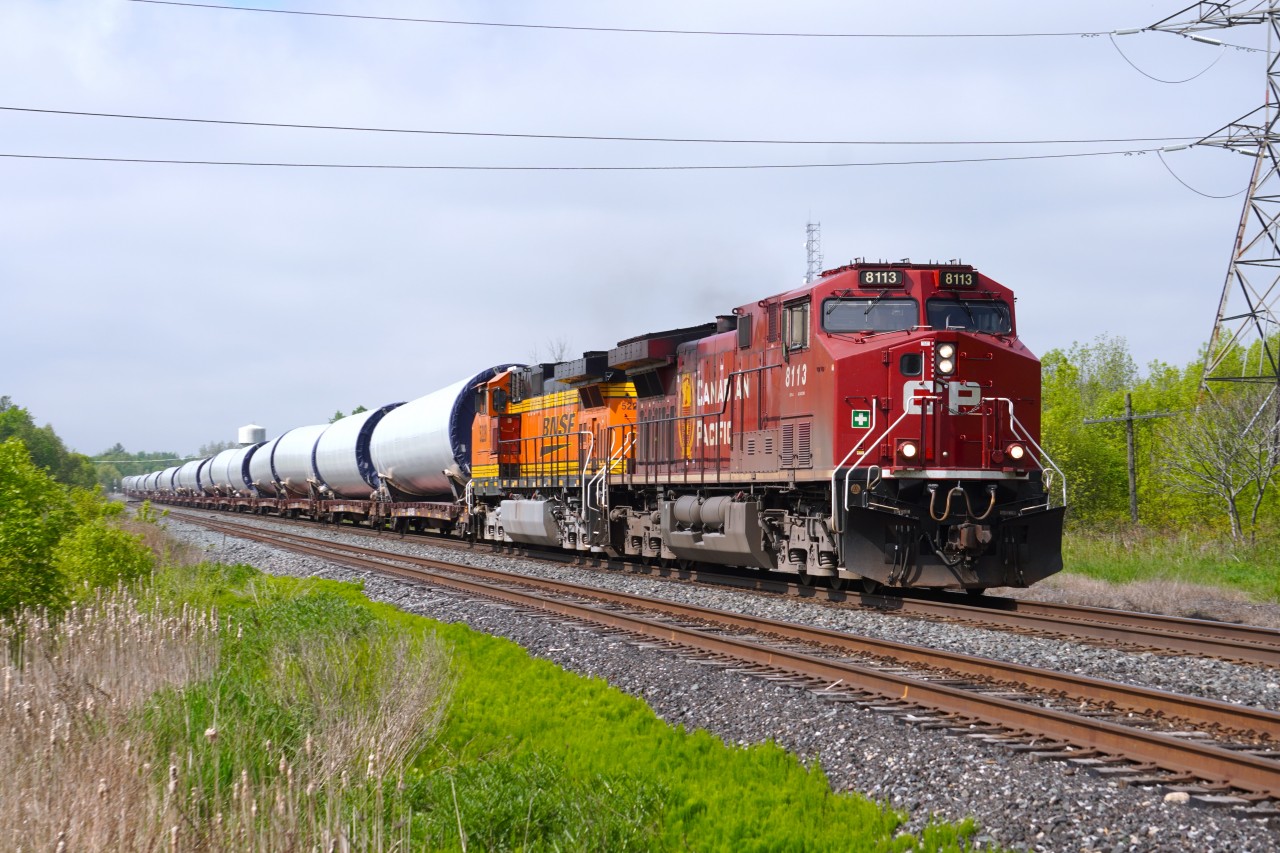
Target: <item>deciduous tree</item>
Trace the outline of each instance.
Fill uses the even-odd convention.
[[[1164,432],[1163,461],[1172,485],[1186,492],[1215,500],[1226,513],[1233,538],[1238,541],[1256,537],[1259,515],[1268,491],[1280,470],[1280,439],[1277,435],[1277,407],[1280,403],[1280,393],[1275,386],[1245,385],[1206,398],[1194,412],[1173,422]],[[1248,513],[1247,525],[1243,519],[1242,505]]]

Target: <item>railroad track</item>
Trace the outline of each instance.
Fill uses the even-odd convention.
[[[607,630],[627,632],[696,656],[704,665],[753,670],[765,678],[782,679],[832,701],[854,701],[923,726],[954,730],[1046,757],[1066,759],[1136,784],[1187,785],[1204,801],[1250,808],[1268,816],[1280,814],[1269,802],[1280,798],[1280,726],[1279,713],[1018,665],[683,604],[650,599],[563,582],[353,546],[229,521],[183,515],[211,530],[360,569],[400,576],[529,610],[557,614]]]
[[[1164,654],[1207,657],[1239,663],[1280,667],[1280,629],[1077,605],[1051,603],[992,596],[958,596],[945,594],[841,591],[793,583],[752,573],[729,574],[719,569],[678,569],[627,563],[627,569],[670,579],[676,578],[752,591],[823,599],[834,604],[860,606],[907,617],[925,618],[995,630],[1006,630]],[[532,559],[565,561],[574,557],[519,547],[502,549]],[[379,538],[390,534],[352,525],[338,527],[344,533]],[[471,550],[466,542],[431,536],[427,541],[442,547]],[[313,522],[269,517],[272,522],[314,528]],[[169,509],[175,517],[194,518],[205,517],[200,511]]]

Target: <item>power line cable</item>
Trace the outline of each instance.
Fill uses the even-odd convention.
[[[1196,79],[1206,73],[1220,61],[1226,52],[1226,45],[1220,45],[1220,49],[1213,61],[1200,71],[1189,77],[1178,80],[1169,80],[1157,77],[1145,71],[1132,61],[1124,52],[1116,41],[1113,34],[1108,34],[1111,44],[1128,65],[1144,76],[1154,81],[1167,84],[1180,84],[1189,82]]]
[[[1164,158],[1164,151],[1158,149],[1156,152],[1164,168],[1182,185],[1189,190],[1201,196],[1212,199],[1226,199],[1238,196],[1247,190],[1247,186],[1236,192],[1223,195],[1216,195],[1207,193],[1197,189],[1178,176]]]
[[[819,140],[627,136],[469,131],[251,121],[82,111],[6,106],[0,106],[1,111],[71,116],[234,126],[379,133],[477,137],[566,140],[677,143],[808,145],[922,146],[1084,144],[1158,142],[1181,142],[1203,138],[1198,136],[1076,139],[997,140]]]
[[[706,171],[757,170],[788,170],[975,163],[1026,161],[1124,155],[1129,156],[1146,154],[1159,149],[1131,149],[1125,150],[994,157],[834,163],[783,164],[607,166],[523,166],[489,165],[399,164],[356,164],[201,160],[0,153],[0,158],[35,160],[152,164],[366,170],[551,172],[557,171]]]
[[[839,39],[862,38],[923,39],[972,38],[1025,38],[1088,37],[1106,35],[1107,31],[1085,32],[961,33],[840,33],[665,29],[516,23],[326,12],[228,5],[209,3],[181,2],[177,0],[127,0],[131,2],[165,6],[332,18],[443,25],[542,30],[643,34],[784,38],[828,38]]]

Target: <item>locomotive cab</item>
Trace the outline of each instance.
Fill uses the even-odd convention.
[[[837,417],[836,462],[832,475],[832,518],[840,533],[842,564],[852,572],[884,584],[981,589],[993,586],[1024,586],[1059,570],[1063,506],[1051,506],[1046,474],[1053,466],[1039,447],[1040,363],[1017,339],[1011,292],[966,266],[897,265],[885,268],[836,271],[856,276],[856,287],[833,290],[824,309],[824,328],[840,375],[838,394],[849,406],[846,423]],[[874,340],[881,342],[874,352],[867,349]]]

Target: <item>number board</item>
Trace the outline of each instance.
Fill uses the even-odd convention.
[[[961,288],[972,288],[978,285],[978,274],[971,270],[944,270],[939,270],[939,287],[944,289]]]
[[[868,288],[902,287],[904,283],[904,274],[902,270],[892,269],[888,270],[859,270],[859,287]]]

